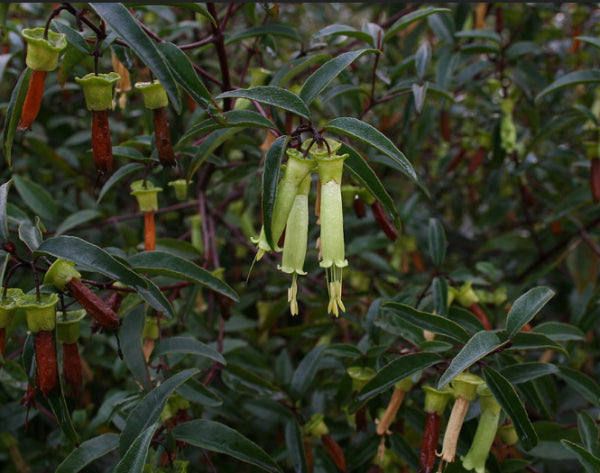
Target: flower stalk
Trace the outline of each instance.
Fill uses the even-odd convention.
[[[144,214],[144,235],[145,251],[154,251],[156,248],[156,235],[154,214],[158,209],[158,193],[162,191],[162,188],[156,187],[150,181],[138,180],[131,183],[131,195],[136,197],[140,209]]]

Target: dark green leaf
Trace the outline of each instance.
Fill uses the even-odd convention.
[[[79,32],[64,23],[58,22],[53,22],[53,26],[57,29],[59,33],[65,34],[68,44],[74,47],[83,54],[90,55],[93,49],[93,46],[85,40],[83,36]]]
[[[375,49],[362,49],[341,54],[325,63],[312,74],[307,79],[299,93],[300,98],[307,107],[315,98],[320,93],[344,70],[357,59],[361,56],[368,53],[380,53]]]
[[[545,335],[532,332],[518,332],[512,339],[512,345],[507,349],[514,350],[543,349],[551,349],[568,355],[568,352],[559,344]]]
[[[446,253],[446,237],[444,229],[441,223],[437,219],[429,218],[428,235],[429,253],[433,263],[438,269],[444,261]]]
[[[142,306],[138,306],[127,314],[124,318],[119,331],[119,335],[122,343],[122,349],[124,362],[135,380],[144,390],[149,391],[152,389],[152,385],[149,373],[148,368],[142,348],[142,344],[143,332],[145,324],[145,314]]]
[[[294,418],[287,420],[285,427],[285,437],[288,454],[292,463],[293,471],[296,473],[308,473],[308,469],[304,447],[304,441],[302,432],[298,423]]]
[[[10,179],[1,186],[0,187],[0,242],[5,242],[9,240],[8,221],[7,210],[7,206],[8,192],[13,181]]]
[[[549,363],[533,362],[522,362],[508,366],[501,371],[502,375],[506,377],[512,384],[517,384],[525,382],[544,376],[551,374],[557,374],[559,370],[555,365]]]
[[[309,56],[302,56],[282,65],[273,76],[268,85],[283,87],[293,78],[300,74],[315,64],[324,61],[330,57],[328,54],[317,54]]]
[[[410,24],[414,22],[422,19],[432,14],[439,12],[450,11],[446,8],[439,8],[429,7],[423,9],[412,12],[403,16],[393,23],[385,33],[383,41],[386,42],[397,33],[406,27]]]
[[[206,18],[215,26],[217,26],[216,21],[206,8],[200,3],[194,2],[156,2],[151,2],[142,4],[145,5],[164,5],[173,8],[180,8],[188,10],[193,12],[198,13]],[[123,4],[129,7],[133,7],[140,6],[140,2],[126,2]]]
[[[176,390],[182,397],[193,403],[197,403],[209,407],[218,407],[223,403],[220,397],[211,390],[201,384],[201,383],[194,379],[190,379]]]
[[[160,425],[160,423],[156,422],[149,426],[136,437],[134,437],[133,443],[126,445],[128,447],[121,460],[114,468],[113,473],[142,473],[145,465],[150,443],[156,431]]]
[[[486,383],[490,390],[505,412],[511,418],[524,449],[529,450],[533,448],[538,442],[537,434],[529,419],[524,406],[511,383],[499,373],[491,368],[485,366],[483,373]]]
[[[433,299],[434,313],[438,314],[444,317],[448,316],[447,315],[448,301],[448,284],[445,278],[437,276],[433,280],[431,286]]]
[[[599,436],[598,427],[594,418],[586,411],[581,411],[577,413],[578,425],[578,430],[585,448],[593,454],[599,457],[600,447],[598,444]]]
[[[473,30],[465,30],[458,32],[456,32],[454,36],[457,38],[486,39],[499,44],[503,41],[502,40],[499,34],[494,31],[490,30],[478,29]]]
[[[207,450],[226,454],[272,473],[281,473],[282,471],[274,460],[260,447],[235,430],[221,423],[209,420],[199,419],[181,424],[174,428],[172,432],[176,439]]]
[[[570,324],[555,322],[545,322],[533,328],[532,332],[536,333],[540,333],[548,337],[553,340],[559,341],[578,340],[585,340],[585,333],[575,326]]]
[[[576,456],[578,460],[588,473],[596,473],[600,471],[600,459],[581,446],[570,441],[565,439],[561,439],[561,443],[570,451]]]
[[[600,387],[594,380],[585,374],[565,366],[560,366],[558,376],[562,378],[567,383],[580,394],[595,406],[600,406]]]
[[[218,148],[223,143],[229,139],[234,135],[242,130],[246,127],[235,127],[237,128],[221,129],[215,130],[208,135],[197,148],[196,152],[188,168],[187,177],[188,181],[192,180],[195,173],[212,152]]]
[[[507,316],[506,323],[507,338],[511,338],[519,332],[523,326],[532,320],[533,318],[554,295],[554,291],[549,288],[543,286],[539,286],[531,289],[527,292],[519,297],[513,304]]]
[[[96,202],[99,203],[109,190],[117,183],[121,180],[128,175],[141,170],[145,168],[144,164],[136,163],[130,163],[121,167],[113,174],[110,177],[104,184],[100,191]]]
[[[82,443],[67,456],[56,469],[55,473],[76,473],[80,471],[85,467],[95,460],[118,448],[119,440],[119,435],[112,433],[105,433]]]
[[[120,436],[119,449],[122,454],[125,454],[140,432],[149,428],[158,421],[167,403],[169,397],[176,389],[190,378],[199,372],[197,369],[188,369],[178,373],[162,382],[160,385],[151,391],[137,404],[128,417],[124,428]]]
[[[419,81],[422,81],[424,78],[431,59],[431,48],[428,40],[424,40],[421,44],[415,55],[415,65]]]
[[[362,352],[358,348],[353,345],[340,343],[335,343],[327,345],[326,349],[326,353],[329,355],[339,357],[348,357],[355,358],[361,356]]]
[[[439,355],[431,353],[416,353],[403,356],[385,365],[364,387],[349,407],[349,412],[355,412],[370,399],[393,386],[397,382],[402,380],[418,372],[443,361]]]
[[[250,110],[233,110],[224,113],[221,117],[223,121],[217,121],[214,119],[205,120],[189,128],[185,134],[181,139],[181,141],[205,134],[216,129],[238,127],[252,127],[276,129],[275,125],[268,119],[257,112]]]
[[[40,222],[39,217],[36,217],[36,223],[34,224],[28,221],[25,221],[20,224],[18,229],[19,239],[27,246],[30,251],[34,252],[39,247],[43,240],[42,232],[40,228]]]
[[[289,137],[284,135],[276,139],[271,145],[266,154],[262,179],[261,206],[266,239],[271,248],[275,248],[272,236],[271,225],[274,206],[279,178],[279,174],[283,157],[289,141]]]
[[[325,345],[319,345],[310,351],[301,361],[295,371],[290,384],[290,392],[294,398],[298,399],[302,397],[313,380],[318,369],[325,347]]]
[[[102,214],[99,210],[91,209],[85,209],[76,212],[68,216],[57,228],[55,232],[55,236],[61,235],[67,231],[84,223],[94,219],[102,215]]]
[[[129,259],[130,264],[136,271],[151,275],[161,275],[192,282],[199,284],[228,297],[235,301],[239,300],[237,293],[228,285],[216,276],[192,262],[171,254],[159,251],[137,253]]]
[[[441,377],[438,383],[438,389],[441,389],[459,374],[470,367],[473,364],[499,348],[503,344],[495,333],[484,330],[476,333],[471,338],[464,346],[461,350],[452,360],[448,368]]]
[[[600,39],[599,39],[595,37],[583,36],[577,36],[575,39],[592,45],[598,48],[600,48]]]
[[[418,179],[413,167],[401,151],[394,145],[392,141],[372,126],[355,118],[349,117],[342,117],[332,120],[324,126],[326,130],[343,134],[359,140],[375,148],[391,158],[400,168],[407,177],[416,182]]]
[[[16,189],[27,206],[37,215],[46,221],[54,221],[57,215],[57,206],[49,192],[43,187],[35,182],[23,178],[17,175],[13,175],[13,181]]]
[[[382,305],[383,309],[392,311],[397,316],[425,330],[446,336],[462,344],[467,343],[469,339],[469,334],[459,325],[451,320],[441,316],[420,311],[405,304],[391,302],[387,302]]]
[[[181,100],[176,82],[166,61],[153,42],[142,29],[127,9],[122,4],[116,3],[91,3],[90,5],[96,12],[119,37],[119,38],[125,42],[140,59],[143,63],[147,65],[154,75],[161,83],[164,87],[170,99],[171,104],[179,114],[181,110]]]
[[[28,86],[31,76],[32,70],[27,67],[22,72],[12,92],[7,108],[3,131],[1,137],[2,149],[8,168],[12,169],[12,146],[16,129],[21,116],[23,104],[27,93]]]
[[[313,35],[314,37],[319,38],[327,36],[344,36],[356,38],[370,44],[372,43],[372,39],[371,35],[365,32],[356,29],[350,26],[339,24],[334,24],[326,27],[322,29],[318,32]]]
[[[216,99],[228,98],[244,98],[283,109],[310,120],[310,112],[304,102],[294,93],[282,88],[271,86],[259,86],[247,89],[239,89],[223,93],[217,96]]]
[[[56,420],[62,432],[71,444],[75,445],[79,444],[79,437],[75,429],[65,398],[61,388],[60,392],[49,394],[47,400],[52,412],[56,418]]]
[[[566,87],[573,86],[579,84],[591,84],[600,83],[600,70],[580,70],[568,73],[553,82],[545,88],[536,96],[535,101],[539,101],[544,96]]]
[[[226,361],[218,351],[194,338],[183,336],[176,336],[163,339],[155,348],[152,354],[154,357],[172,353],[184,353],[209,358],[225,366]]]
[[[232,35],[232,36],[226,39],[225,44],[228,45],[244,39],[269,35],[283,37],[296,41],[301,42],[302,40],[296,29],[286,25],[276,24],[270,24],[248,28]]]

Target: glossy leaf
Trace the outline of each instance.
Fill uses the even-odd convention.
[[[436,13],[441,12],[450,11],[446,8],[439,8],[429,7],[409,13],[403,16],[393,23],[385,33],[383,41],[386,42],[400,31],[405,28],[410,24],[416,21],[418,21],[428,16]]]
[[[397,316],[425,330],[446,336],[462,344],[467,343],[469,339],[469,334],[459,325],[453,321],[442,316],[432,314],[415,309],[408,305],[394,302],[387,302],[382,305],[382,309],[391,311]]]
[[[210,420],[199,419],[177,425],[172,431],[176,439],[207,450],[226,454],[245,462],[256,466],[266,471],[273,473],[281,473],[282,471],[274,460],[259,446],[235,430],[221,423]]]
[[[349,117],[341,117],[333,120],[325,125],[326,131],[336,132],[359,140],[375,148],[389,157],[397,164],[405,175],[415,182],[418,180],[417,176],[411,164],[400,150],[394,145],[392,141],[372,126],[355,118]]]
[[[270,35],[280,37],[282,37],[296,41],[301,42],[302,40],[296,29],[286,25],[278,24],[268,24],[249,28],[236,33],[226,39],[225,44],[229,45],[247,38],[252,38]]]
[[[517,299],[512,305],[506,320],[506,327],[507,337],[511,338],[519,332],[523,326],[532,320],[533,318],[554,295],[554,291],[549,288],[543,286],[539,286],[531,289]]]
[[[0,186],[0,242],[5,242],[9,240],[8,221],[7,210],[8,192],[12,183],[12,178]]]
[[[432,353],[417,353],[405,355],[385,365],[364,387],[357,396],[351,403],[349,407],[349,412],[355,412],[370,399],[393,386],[397,382],[418,372],[443,361],[440,356]]]
[[[325,347],[324,345],[319,345],[310,351],[301,361],[295,371],[290,384],[290,392],[294,398],[299,399],[303,396],[316,375]]]
[[[600,456],[599,433],[598,427],[594,418],[586,411],[580,411],[577,415],[578,430],[580,434],[583,444],[588,451],[597,456]]]
[[[503,344],[495,333],[487,331],[480,331],[473,335],[469,341],[464,346],[461,350],[452,360],[448,368],[440,378],[437,386],[440,390],[459,374],[467,369],[476,362],[501,347]]]
[[[508,366],[501,371],[502,375],[506,377],[512,384],[517,384],[533,380],[534,379],[551,374],[556,374],[559,372],[558,367],[551,363],[533,362],[522,362]]]
[[[428,41],[424,41],[420,46],[415,55],[415,65],[418,78],[421,82],[424,78],[431,59],[431,48]]]
[[[600,83],[600,70],[580,70],[568,73],[553,82],[541,91],[535,98],[536,102],[540,100],[543,97],[549,94],[566,87],[574,86],[580,84],[593,84]]]
[[[219,278],[203,268],[187,260],[171,254],[159,251],[153,251],[151,252],[141,252],[129,258],[129,262],[134,269],[139,272],[150,275],[159,275],[166,276],[181,280],[193,282],[201,285],[228,297],[236,302],[240,298],[233,289]]]
[[[53,25],[59,33],[65,34],[68,44],[74,47],[79,51],[87,55],[92,54],[93,46],[87,42],[84,38],[78,31],[63,23],[59,22],[53,22]]]
[[[177,85],[170,68],[162,54],[160,53],[155,44],[147,35],[132,16],[124,5],[117,3],[91,3],[90,5],[96,12],[106,23],[132,50],[151,71],[164,87],[169,97],[171,104],[179,114],[181,110],[181,101]]]
[[[58,210],[53,198],[47,190],[39,184],[14,174],[13,177],[15,188],[27,206],[37,215],[46,221],[54,221],[57,215]]]
[[[263,218],[263,225],[265,229],[265,234],[268,244],[273,248],[275,247],[272,236],[271,225],[274,206],[282,161],[289,141],[289,137],[284,135],[276,139],[271,145],[265,156],[264,168],[262,178],[261,207]]]
[[[42,242],[43,238],[42,232],[40,228],[40,221],[38,217],[36,217],[35,225],[28,221],[22,222],[19,226],[18,230],[19,238],[28,248],[32,252],[36,251]]]
[[[160,424],[156,422],[140,432],[138,436],[134,439],[132,443],[126,445],[127,449],[124,454],[120,462],[114,468],[113,473],[142,473],[145,465],[150,443],[154,435]]]
[[[600,469],[600,458],[594,455],[590,452],[581,446],[570,441],[566,439],[561,439],[561,444],[574,454],[577,458],[580,463],[585,469],[589,473],[597,473]]]
[[[523,404],[512,385],[501,374],[489,367],[483,368],[483,374],[488,387],[507,415],[511,418],[522,445],[525,450],[529,450],[536,446],[538,442],[538,437],[536,432],[528,417],[527,413]]]
[[[211,359],[223,365],[226,365],[226,361],[220,353],[213,348],[205,344],[194,338],[185,336],[173,336],[175,337],[164,338],[155,348],[152,353],[153,357],[174,353],[190,354]]]
[[[118,448],[119,440],[119,435],[112,433],[105,433],[88,440],[82,443],[69,454],[60,464],[54,473],[76,473],[80,471],[95,460]]]
[[[166,6],[180,8],[188,10],[192,12],[198,13],[208,19],[213,25],[217,25],[215,20],[208,10],[200,3],[194,2],[154,2],[154,1],[150,4],[155,5],[164,5]],[[124,5],[131,7],[135,7],[141,4],[138,2],[125,2]]]
[[[273,76],[268,85],[282,87],[289,83],[292,79],[314,65],[315,64],[323,62],[331,57],[327,54],[314,54],[316,55],[304,56],[294,59],[282,65],[276,73]]]
[[[134,379],[144,390],[149,391],[152,389],[152,385],[148,368],[142,347],[142,337],[145,324],[145,314],[142,307],[138,306],[127,314],[122,323],[119,333],[120,338],[122,342],[122,350],[124,362]]]
[[[447,315],[448,301],[448,284],[445,278],[443,277],[436,276],[433,280],[431,285],[432,291],[434,309],[434,313],[438,314],[444,317],[448,316]]]
[[[334,24],[325,27],[318,32],[312,36],[319,38],[329,36],[343,36],[352,37],[358,39],[367,43],[372,43],[372,37],[367,33],[363,31],[358,30],[350,26],[339,24]]]
[[[46,398],[51,410],[54,415],[62,433],[72,445],[79,445],[79,437],[72,420],[69,408],[67,404],[61,388],[58,392],[52,393]]]
[[[587,43],[592,45],[598,48],[600,48],[600,39],[596,38],[597,37],[582,36],[578,36],[574,39],[580,40],[579,41]]]
[[[3,131],[1,137],[2,150],[4,154],[4,158],[9,169],[12,169],[12,146],[18,123],[21,117],[22,109],[27,92],[28,86],[31,76],[32,70],[27,67],[22,72],[12,92],[7,108]]]
[[[127,419],[125,426],[120,436],[119,445],[119,449],[122,454],[125,454],[140,432],[152,427],[152,425],[159,421],[161,415],[170,395],[181,385],[191,377],[199,372],[195,369],[187,369],[176,374],[165,380],[157,387],[148,393],[136,406],[131,412]]]
[[[246,127],[235,127],[237,128],[221,129],[215,130],[208,135],[196,149],[196,153],[190,163],[186,176],[188,181],[192,180],[195,173],[213,151],[215,151],[218,147],[229,139],[234,135],[242,130]]]
[[[369,53],[380,53],[375,49],[363,49],[344,53],[328,61],[319,68],[306,80],[299,93],[300,98],[306,106],[310,105],[313,100],[344,70],[357,59],[363,55]]]
[[[60,235],[84,223],[88,222],[97,218],[102,215],[99,210],[91,209],[85,209],[76,212],[68,216],[57,228],[55,232],[55,236]]]
[[[285,438],[288,454],[292,463],[293,471],[296,473],[308,473],[309,469],[308,468],[304,446],[303,435],[300,427],[298,423],[295,419],[289,419],[285,425]]]
[[[197,403],[209,407],[219,407],[223,402],[219,396],[196,380],[194,379],[190,379],[176,390],[182,397],[193,403]]]
[[[213,118],[203,121],[189,128],[185,135],[181,139],[181,141],[202,135],[217,129],[236,127],[251,127],[276,129],[275,125],[269,119],[254,111],[250,110],[234,110],[223,113],[219,122]]]
[[[562,378],[566,382],[577,392],[594,405],[598,407],[600,404],[600,387],[594,379],[581,372],[565,366],[560,366],[558,376]]]
[[[438,219],[430,218],[428,228],[428,234],[429,254],[434,265],[438,268],[443,264],[446,253],[446,237],[444,228]]]
[[[575,326],[570,324],[558,322],[544,322],[544,323],[537,325],[533,328],[532,332],[545,335],[553,340],[559,341],[578,340],[585,340],[585,333]]]
[[[230,98],[244,98],[255,101],[260,103],[277,107],[295,114],[310,120],[310,113],[304,102],[294,93],[282,88],[271,86],[258,86],[247,89],[239,89],[219,94],[215,99]]]
[[[568,356],[568,353],[563,346],[545,335],[532,332],[518,332],[512,339],[512,345],[506,349],[515,350],[546,349],[558,351]]]

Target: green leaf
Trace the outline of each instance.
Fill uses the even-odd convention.
[[[461,350],[452,360],[448,368],[440,378],[437,388],[441,389],[459,374],[467,369],[474,363],[483,358],[503,345],[503,344],[495,333],[484,330],[476,333],[464,346]]]
[[[33,252],[37,250],[43,240],[42,232],[40,228],[40,222],[39,217],[36,217],[35,225],[28,221],[25,221],[20,224],[18,229],[19,239],[27,246],[29,250]]]
[[[109,190],[117,183],[121,180],[128,175],[141,170],[145,168],[144,164],[136,163],[130,163],[121,167],[113,174],[110,177],[104,184],[100,191],[96,202],[99,203]],[[113,152],[114,154],[114,147]]]
[[[58,227],[55,232],[55,236],[60,235],[73,228],[84,223],[94,219],[102,215],[102,214],[99,210],[91,209],[85,209],[76,212],[68,216]]]
[[[597,473],[600,469],[600,459],[581,446],[570,441],[565,439],[560,439],[561,444],[574,454],[578,460],[588,473]]]
[[[400,224],[398,213],[393,200],[374,171],[356,150],[350,146],[344,143],[340,149],[340,154],[349,154],[349,157],[344,161],[344,165],[352,174],[355,179],[359,182],[377,199],[392,218],[395,226],[399,228]]]
[[[429,253],[433,263],[436,268],[440,267],[444,261],[446,253],[446,237],[444,229],[441,223],[436,218],[429,218],[428,235]]]
[[[359,140],[375,148],[391,158],[394,163],[398,165],[402,172],[414,182],[418,181],[417,176],[411,164],[400,150],[394,145],[392,141],[372,126],[355,118],[349,117],[341,117],[333,120],[325,125],[325,130],[343,134]]]
[[[119,436],[113,433],[105,433],[82,443],[67,456],[56,469],[55,473],[76,473],[80,471],[85,467],[95,460],[118,448]]]
[[[595,37],[583,36],[579,36],[575,38],[575,39],[592,45],[598,48],[600,48],[600,39],[599,39]]]
[[[28,86],[31,76],[32,70],[27,67],[22,72],[12,92],[7,108],[3,131],[1,137],[1,141],[2,149],[8,168],[12,170],[12,146],[16,129],[21,116],[23,104],[27,93]]]
[[[512,344],[506,349],[513,350],[544,349],[549,349],[559,351],[568,356],[568,352],[559,344],[545,335],[532,332],[518,332],[512,339]]]
[[[299,473],[308,473],[308,469],[304,447],[303,435],[300,427],[297,421],[292,418],[287,421],[285,425],[285,438],[287,451],[292,463],[293,471]]]
[[[197,403],[209,407],[218,407],[223,403],[219,396],[196,380],[191,378],[177,389],[177,393],[192,403]]]
[[[196,153],[190,163],[186,177],[188,181],[191,181],[194,175],[203,162],[207,159],[209,155],[223,143],[229,139],[234,135],[242,130],[246,127],[235,127],[237,128],[221,129],[215,130],[208,135],[197,148]]]
[[[538,438],[535,430],[529,419],[524,406],[516,391],[509,381],[496,371],[486,366],[483,370],[483,374],[487,385],[490,390],[503,409],[513,422],[517,433],[525,450],[531,450],[538,442]]]
[[[269,24],[260,26],[248,28],[232,35],[226,39],[225,44],[226,46],[244,39],[269,35],[283,37],[296,41],[301,42],[302,40],[296,29],[289,26],[278,24]]]
[[[35,214],[40,216],[44,221],[54,221],[57,215],[57,206],[49,192],[45,188],[38,184],[27,179],[25,179],[17,175],[13,175],[13,180],[16,189],[25,203]]]
[[[165,59],[159,51],[154,43],[147,35],[132,16],[124,5],[117,3],[90,3],[90,5],[96,12],[106,23],[132,50],[151,71],[164,87],[170,99],[171,104],[178,114],[181,110],[181,100],[177,86],[177,84]]]
[[[485,39],[492,41],[498,44],[502,42],[500,35],[494,31],[490,30],[478,29],[473,30],[464,30],[456,33],[453,35],[457,38]]]
[[[140,401],[137,404],[128,417],[124,428],[120,436],[119,447],[121,454],[125,454],[129,447],[140,432],[149,428],[158,421],[167,403],[169,397],[176,389],[190,378],[199,372],[197,369],[188,369],[178,373],[162,382],[160,385],[151,391]]]
[[[174,76],[177,81],[190,95],[197,103],[205,106],[210,103],[214,104],[211,94],[198,76],[191,61],[185,53],[172,43],[168,42],[164,42],[157,45],[158,49],[162,53]]]
[[[272,236],[271,225],[274,206],[279,178],[279,174],[283,157],[289,141],[289,137],[284,135],[276,139],[271,145],[266,154],[262,179],[261,206],[266,239],[271,248],[275,248]]]
[[[372,43],[372,39],[371,35],[363,31],[358,30],[350,26],[339,24],[334,24],[326,27],[322,29],[318,32],[313,35],[314,37],[319,38],[327,36],[344,36],[353,37],[361,40],[367,43]]]
[[[310,112],[304,102],[295,94],[285,89],[272,86],[258,86],[247,89],[239,89],[219,94],[215,99],[230,98],[244,98],[283,109],[310,120]]]
[[[50,407],[62,432],[69,441],[74,445],[79,444],[79,438],[74,426],[62,389],[59,392],[50,394],[47,398],[48,404]]]
[[[261,128],[274,129],[277,127],[269,119],[254,111],[250,110],[233,110],[226,112],[220,116],[222,120],[218,121],[213,118],[208,119],[194,125],[188,129],[180,141],[183,141],[198,135],[202,135],[217,129],[237,127],[254,127]]]
[[[401,30],[408,26],[410,24],[414,22],[422,19],[430,15],[440,12],[451,11],[446,8],[438,8],[430,7],[415,11],[403,16],[390,26],[386,32],[382,41],[386,42]]]
[[[368,382],[357,396],[352,402],[348,408],[351,413],[355,412],[370,399],[393,386],[397,382],[427,368],[443,361],[439,355],[431,353],[417,353],[405,355],[387,364]]]
[[[517,299],[513,304],[507,316],[506,323],[506,332],[509,339],[518,333],[524,325],[531,321],[533,318],[554,295],[554,291],[547,287],[539,286],[531,289]]]
[[[260,447],[237,431],[219,422],[209,420],[199,419],[177,425],[172,431],[176,439],[207,450],[226,454],[245,462],[256,466],[266,471],[273,473],[282,473],[282,471],[275,461]]]
[[[600,450],[600,446],[598,445],[599,435],[598,427],[594,418],[586,411],[583,410],[577,413],[578,429],[583,443],[586,449],[598,457]]]
[[[124,454],[120,462],[114,468],[113,473],[142,473],[145,465],[150,443],[156,431],[160,425],[160,423],[156,422],[149,426],[136,437],[132,444],[126,445],[127,449]]]
[[[44,241],[37,250],[36,254],[47,254],[73,262],[87,270],[99,273],[109,278],[117,280],[137,291],[144,300],[157,310],[173,318],[174,312],[170,303],[152,282],[142,277],[121,262],[117,260],[104,250],[80,238],[71,236],[58,236]]]
[[[163,5],[167,6],[171,8],[179,8],[186,9],[193,12],[198,13],[206,18],[215,26],[217,26],[216,21],[206,8],[200,3],[192,2],[153,2],[145,2],[143,5]],[[140,6],[140,2],[126,2],[123,4],[129,7],[133,7]]]
[[[443,277],[436,276],[432,281],[431,287],[432,289],[434,312],[435,313],[445,317],[447,316],[448,300],[448,284],[445,278]]]
[[[317,54],[309,56],[303,56],[292,60],[282,65],[273,76],[268,85],[283,87],[292,79],[317,63],[323,62],[331,56],[327,54]]]
[[[9,239],[8,221],[7,210],[8,192],[13,181],[11,179],[6,182],[0,186],[0,242],[7,242]]]
[[[566,382],[575,390],[591,403],[596,406],[600,406],[600,387],[594,380],[585,374],[565,366],[560,366],[558,376],[562,378]]]
[[[557,322],[546,322],[535,326],[532,330],[532,332],[545,335],[551,339],[558,341],[581,340],[585,340],[585,333],[574,325]]]
[[[600,70],[580,70],[572,72],[566,74],[553,82],[541,91],[535,98],[536,102],[546,95],[554,92],[563,88],[580,84],[591,84],[600,83]]]
[[[130,264],[136,271],[151,275],[161,275],[170,277],[199,284],[221,294],[226,296],[235,301],[239,301],[239,297],[236,291],[216,276],[192,262],[171,254],[159,251],[137,253],[129,259]]]
[[[325,347],[325,345],[319,345],[311,350],[301,361],[295,371],[290,384],[290,393],[294,399],[300,399],[304,394],[313,380],[318,369]]]
[[[380,53],[375,49],[362,49],[360,50],[344,53],[328,61],[319,68],[312,74],[307,79],[299,93],[299,97],[307,106],[344,70],[357,59],[361,56],[367,53]]]
[[[93,46],[87,42],[84,38],[78,31],[63,23],[57,21],[52,23],[59,33],[65,34],[68,44],[72,46],[82,53],[86,55],[90,55],[93,50]]]
[[[462,344],[467,343],[469,339],[469,334],[458,324],[451,320],[441,316],[417,310],[408,305],[394,302],[387,302],[382,305],[383,309],[391,311],[397,316],[425,330],[446,336]]]
[[[142,347],[143,332],[145,325],[145,313],[142,306],[138,306],[127,314],[124,318],[119,331],[119,335],[121,339],[122,345],[123,358],[126,365],[136,382],[146,391],[150,391],[152,388],[147,362],[146,362]]]
[[[175,337],[164,338],[154,349],[151,356],[155,357],[172,353],[178,353],[189,354],[209,358],[223,365],[226,365],[226,361],[220,353],[213,348],[192,337],[180,336],[173,336]]]
[[[556,374],[560,371],[554,364],[538,362],[521,362],[506,367],[502,371],[502,375],[506,377],[512,384],[517,384],[525,382],[544,376],[551,374]]]

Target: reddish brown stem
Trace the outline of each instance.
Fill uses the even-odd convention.
[[[102,111],[92,111],[92,143],[93,159],[96,169],[101,173],[109,172],[112,170],[113,160],[112,148],[110,134],[108,119],[108,110],[104,110]]]
[[[154,212],[145,212],[144,217],[145,224],[144,229],[144,233],[145,251],[154,251],[156,248],[156,234],[155,225]]]
[[[171,167],[176,165],[176,159],[173,150],[168,125],[166,109],[167,108],[164,107],[153,110],[153,121],[155,134],[155,138],[159,159],[161,164],[166,167]]]
[[[373,214],[380,227],[388,238],[392,241],[394,241],[399,237],[398,232],[394,226],[389,220],[383,208],[383,207],[379,201],[375,201],[371,206],[372,208]]]
[[[67,384],[72,385],[75,389],[79,389],[82,385],[82,374],[81,361],[77,343],[62,343],[63,353],[62,366],[64,378]]]
[[[483,325],[486,330],[492,330],[492,326],[487,317],[487,316],[483,310],[477,303],[473,303],[469,308],[469,309],[477,318]]]
[[[598,202],[600,199],[600,159],[596,158],[591,159],[590,180],[590,186],[592,195],[594,202]]]
[[[33,70],[30,79],[26,96],[24,101],[20,119],[17,129],[19,131],[24,131],[30,128],[32,124],[35,120],[39,112],[41,105],[46,75],[46,71]]]
[[[73,279],[66,285],[70,293],[89,314],[102,326],[109,329],[117,329],[119,326],[119,319],[117,315],[108,305],[105,301],[98,296],[79,280]]]
[[[436,412],[433,412],[428,414],[424,430],[420,454],[420,464],[418,472],[421,473],[432,473],[435,465],[436,455],[436,450],[439,442],[440,424],[440,418]]]
[[[34,335],[35,345],[36,364],[37,368],[37,385],[41,392],[46,397],[53,392],[58,389],[59,385],[57,357],[53,332],[49,331],[39,331]]]

